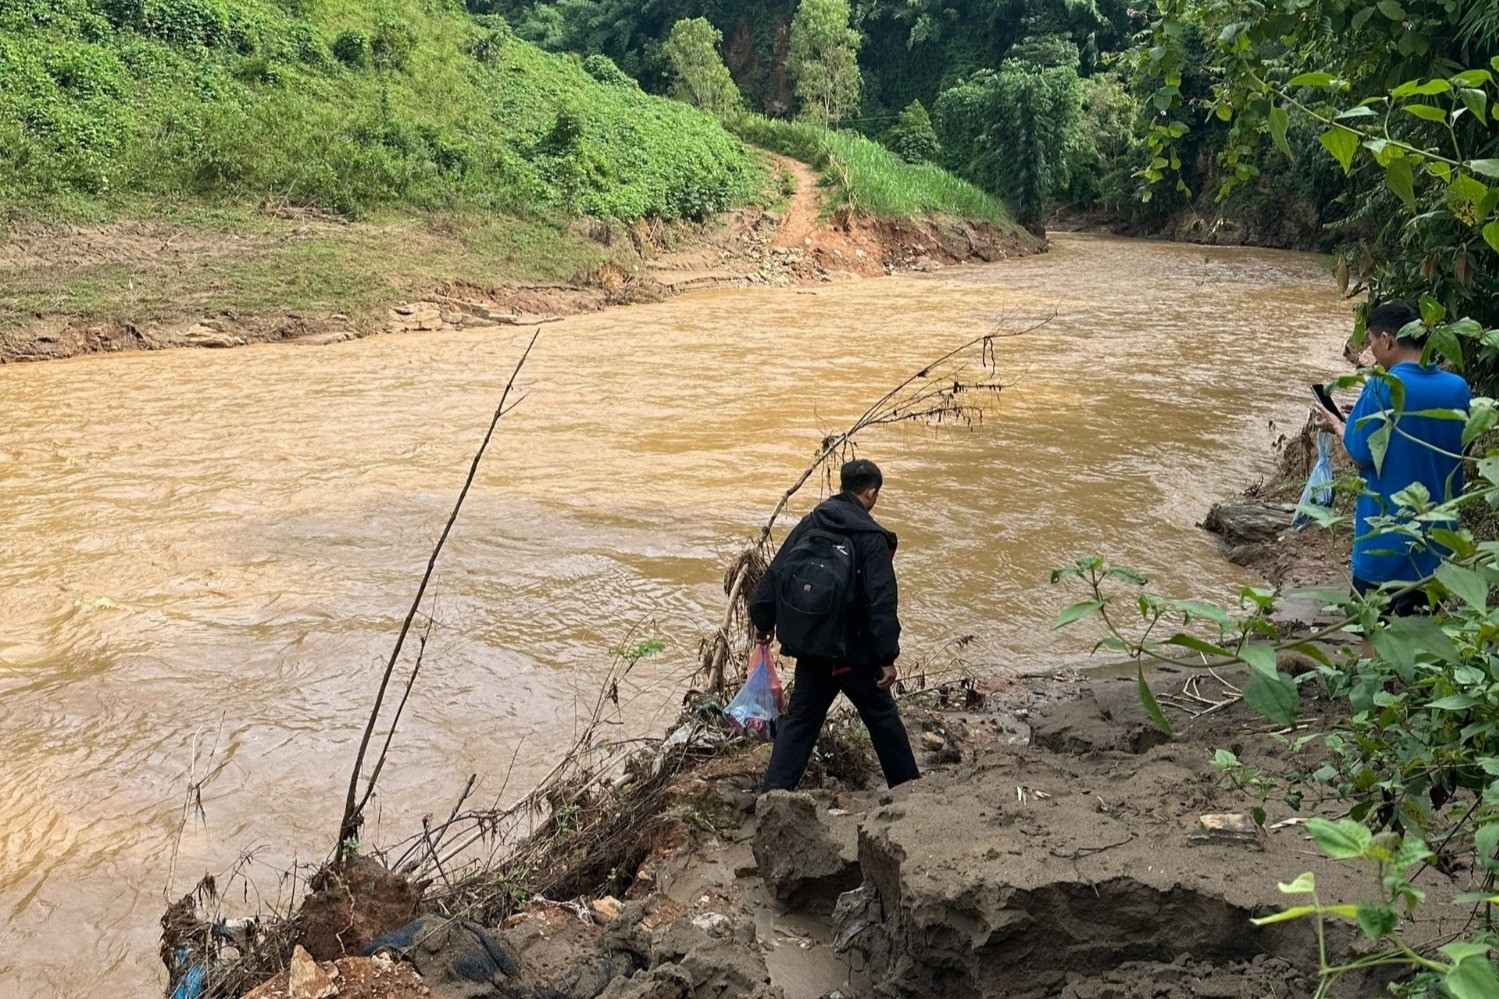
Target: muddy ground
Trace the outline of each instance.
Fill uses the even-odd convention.
[[[554,285],[446,283],[415,300],[391,302],[385,314],[369,317],[304,312],[218,313],[171,325],[125,319],[105,322],[60,312],[38,314],[12,328],[0,329],[0,362],[53,359],[83,354],[185,347],[224,348],[260,341],[322,345],[388,331],[424,331],[504,325],[533,325],[621,304],[655,301],[689,290],[716,287],[785,285],[889,274],[902,270],[927,271],[962,262],[991,261],[1045,250],[1044,241],[984,223],[943,220],[912,222],[822,216],[813,171],[797,161],[775,158],[796,179],[796,189],[780,212],[746,208],[700,223],[639,223],[628,227],[585,221],[577,223],[589,239],[610,248],[610,263]],[[83,266],[162,264],[206,255],[229,258],[257,249],[264,239],[197,232],[185,227],[132,222],[71,228],[37,227],[0,234],[0,285],[9,271],[65,272]]]
[[[672,832],[649,822],[650,849],[621,896],[539,900],[487,930],[516,964],[475,984],[453,971],[477,952],[472,935],[407,957],[426,978],[395,988],[392,965],[352,955],[423,908],[396,879],[349,910],[316,901],[301,940],[345,996],[530,996],[620,999],[727,999],[731,997],[1003,997],[1007,999],[1255,999],[1309,995],[1316,989],[1317,941],[1308,921],[1253,928],[1248,921],[1288,903],[1275,885],[1312,870],[1325,901],[1351,902],[1373,895],[1375,872],[1324,859],[1299,824],[1309,814],[1270,800],[1264,829],[1223,832],[1221,815],[1245,816],[1255,802],[1224,784],[1209,760],[1217,747],[1273,774],[1292,765],[1285,739],[1240,702],[1197,718],[1168,705],[1178,735],[1166,741],[1147,723],[1131,677],[1025,678],[961,708],[908,707],[907,718],[925,776],[890,792],[876,780],[837,780],[825,759],[799,793],[756,794],[768,747],[739,742],[677,779],[670,792]],[[1415,945],[1457,930],[1445,901],[1474,885],[1473,872],[1425,870],[1417,881],[1429,900],[1404,935]],[[1354,931],[1329,926],[1330,957],[1361,953]],[[1374,975],[1344,982],[1335,997],[1380,993],[1384,982]],[[291,995],[285,971],[255,993],[257,999]],[[1163,693],[1181,685],[1184,677],[1162,672],[1151,681]],[[357,983],[373,980],[388,987],[373,993]],[[1321,702],[1311,718],[1334,709]]]

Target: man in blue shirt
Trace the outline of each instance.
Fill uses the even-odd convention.
[[[1342,434],[1343,444],[1364,480],[1364,491],[1357,497],[1351,566],[1354,590],[1362,594],[1388,583],[1414,583],[1431,575],[1439,565],[1443,548],[1397,533],[1371,531],[1370,518],[1399,516],[1404,508],[1393,500],[1394,495],[1417,484],[1424,486],[1433,503],[1439,503],[1460,495],[1463,485],[1462,446],[1463,420],[1415,414],[1435,410],[1468,412],[1471,390],[1461,376],[1421,363],[1424,331],[1413,326],[1414,335],[1401,333],[1420,318],[1415,309],[1402,302],[1389,302],[1372,310],[1367,321],[1368,343],[1377,364],[1402,385],[1404,400],[1396,407],[1387,381],[1371,377],[1344,423],[1323,409],[1316,410],[1318,427]],[[1390,608],[1396,615],[1416,613],[1426,608],[1425,595],[1417,591],[1396,597]],[[1388,443],[1381,460],[1376,460],[1374,441],[1386,426]]]

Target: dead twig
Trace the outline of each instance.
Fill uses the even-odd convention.
[[[391,721],[384,748],[366,787],[363,799],[359,798],[358,787],[368,749],[380,716],[385,694],[408,633],[417,614],[441,552],[456,521],[499,420],[525,397],[506,407],[510,393],[539,335],[539,328],[525,348],[506,384],[487,431],[474,457],[451,514],[434,547],[412,603],[403,623],[382,677],[368,721],[360,743],[350,778],[346,800],[333,853],[336,861],[344,856],[343,844],[357,837],[363,818],[363,809],[374,792],[375,779],[382,764],[405,702],[405,697]],[[407,686],[407,694],[420,665],[419,661]]]
[[[964,342],[904,379],[874,402],[847,429],[824,437],[812,461],[784,492],[754,540],[736,562],[730,581],[726,581],[727,604],[714,634],[703,644],[702,669],[709,678],[710,689],[721,696],[725,690],[725,667],[734,649],[731,634],[736,619],[754,591],[748,584],[752,569],[768,564],[767,550],[773,527],[793,497],[818,470],[825,470],[830,482],[832,460],[853,451],[858,434],[873,426],[906,422],[963,423],[967,425],[982,421],[983,407],[960,396],[999,392],[1005,386],[992,378],[997,368],[995,340],[1026,335],[1049,323],[1051,315],[1022,329],[1011,331],[995,330]],[[977,366],[990,377],[964,380],[970,368],[965,359],[978,351]],[[743,637],[748,642],[748,627]]]

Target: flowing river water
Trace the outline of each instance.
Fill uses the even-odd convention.
[[[873,428],[860,448],[887,474],[877,516],[896,532],[907,661],[936,656],[955,637],[976,636],[962,654],[980,670],[1038,672],[1086,662],[1088,637],[1049,630],[1057,609],[1081,595],[1048,585],[1048,570],[1094,550],[1147,572],[1164,593],[1225,598],[1253,579],[1223,560],[1197,523],[1209,504],[1270,472],[1276,434],[1299,428],[1311,399],[1306,384],[1338,372],[1350,315],[1320,259],[1308,255],[1059,235],[1048,255],[981,267],[794,289],[713,291],[547,326],[521,379],[530,396],[502,423],[434,578],[436,626],[365,837],[393,842],[451,803],[470,772],[481,774],[480,795],[514,795],[556,762],[614,647],[635,627],[666,642],[641,675],[651,681],[688,670],[721,609],[723,568],[812,455],[824,430],[841,428],[892,385],[967,337],[1057,313],[1028,338],[997,341],[999,392],[974,428]],[[0,994],[15,997],[150,995],[165,978],[155,952],[163,898],[251,853],[256,890],[274,897],[279,869],[327,854],[361,726],[387,652],[489,416],[529,330],[388,335],[324,348],[284,346],[124,355],[0,368],[0,593]],[[646,730],[674,714],[677,696],[664,684],[635,698],[636,724]],[[219,771],[179,837],[190,782],[211,765]],[[793,504],[787,526],[817,498],[812,486]]]

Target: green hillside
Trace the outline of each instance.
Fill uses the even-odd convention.
[[[0,0],[0,203],[13,218],[39,210],[91,210],[142,198],[238,203],[271,200],[359,217],[385,207],[583,213],[620,219],[698,217],[747,199],[763,182],[746,150],[714,120],[683,105],[646,95],[606,59],[550,55],[516,38],[499,18],[475,18],[443,0],[396,0],[374,5],[336,0]]]

